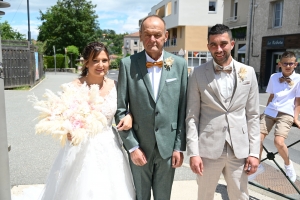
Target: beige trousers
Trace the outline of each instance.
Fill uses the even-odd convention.
[[[227,189],[228,195],[230,200],[248,200],[249,198],[247,185],[248,183],[248,177],[245,171],[243,170],[245,162],[245,159],[238,159],[236,158],[232,149],[226,141],[223,152],[220,158],[216,159],[210,159],[202,157],[203,162],[204,166],[203,176],[197,175],[198,191],[198,200],[214,200],[214,193],[216,189],[221,173],[222,173],[224,177],[227,184]]]

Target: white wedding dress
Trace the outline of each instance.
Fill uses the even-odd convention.
[[[63,149],[61,149],[53,165],[42,193],[40,197],[41,200],[126,200],[131,200],[135,199],[135,192],[130,169],[127,158],[126,158],[119,141],[119,137],[112,130],[112,122],[117,106],[117,96],[115,85],[104,99],[103,108],[102,112],[106,117],[108,121],[108,125],[101,134],[100,133],[93,137],[88,139],[78,146],[73,146],[68,142]]]

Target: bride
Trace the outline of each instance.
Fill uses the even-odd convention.
[[[101,112],[106,116],[108,123],[107,127],[101,133],[89,138],[77,146],[72,146],[69,141],[62,150],[61,149],[53,165],[49,175],[44,189],[40,197],[43,200],[121,200],[131,200],[135,199],[135,192],[133,184],[131,172],[126,158],[118,139],[118,135],[112,130],[112,122],[117,106],[117,96],[115,82],[105,76],[109,69],[109,57],[107,48],[102,43],[92,42],[86,46],[83,52],[84,62],[83,69],[79,79],[77,79],[71,83],[79,86],[84,83],[88,85],[94,84],[98,84],[100,89],[100,94],[104,99],[102,110]],[[119,130],[128,130],[132,124],[132,118],[128,114],[118,125]]]

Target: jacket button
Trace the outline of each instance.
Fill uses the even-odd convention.
[[[157,133],[158,129],[158,128],[156,128],[155,130]]]
[[[157,112],[156,111],[155,116],[157,116],[159,112]]]

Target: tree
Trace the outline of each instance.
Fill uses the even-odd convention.
[[[98,24],[96,20],[98,16],[95,13],[94,9],[97,5],[92,5],[92,1],[82,0],[58,0],[57,4],[47,9],[47,10],[44,14],[41,10],[39,19],[43,22],[38,28],[39,30],[38,41],[46,42],[45,49],[45,54],[49,55],[53,55],[53,45],[55,45],[57,53],[64,53],[64,49],[68,46],[73,45],[79,48],[79,51],[82,51],[86,44],[93,41],[102,36],[97,35],[97,30],[100,29]]]
[[[128,33],[120,34],[116,34],[114,30],[106,29],[101,31],[102,35],[102,37],[101,41],[107,46],[110,53],[113,54],[122,54],[123,39],[125,35],[129,34]]]
[[[2,22],[4,23],[0,23],[1,38],[5,40],[26,40],[25,35],[26,34],[22,34],[18,32],[19,31],[13,29],[7,21]]]

